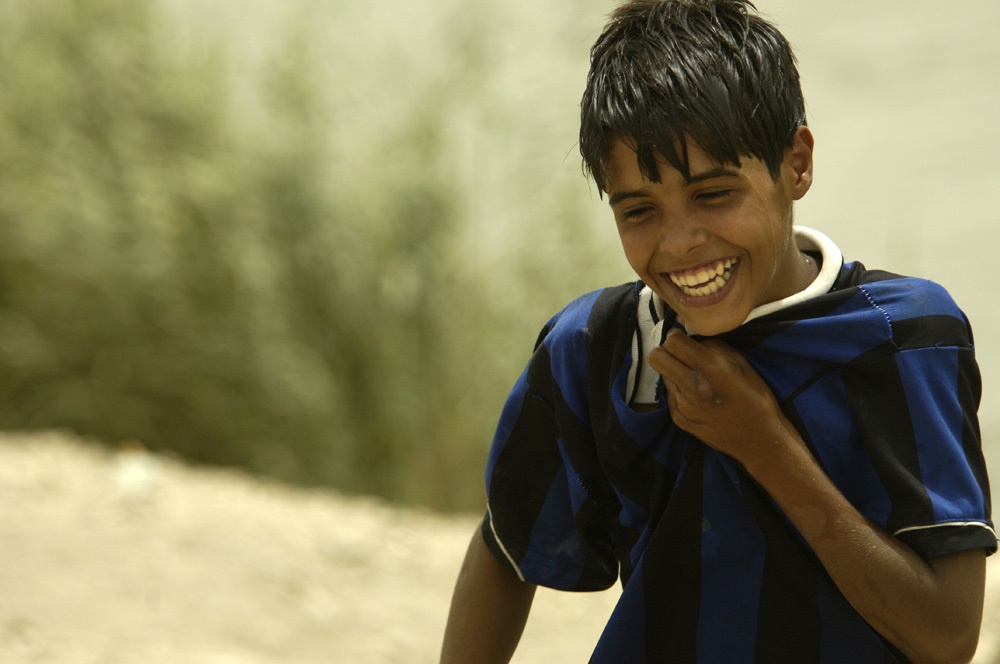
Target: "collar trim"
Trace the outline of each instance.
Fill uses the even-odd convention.
[[[819,273],[812,283],[801,291],[785,298],[761,305],[752,310],[743,324],[755,319],[790,307],[830,291],[835,282],[843,263],[843,257],[839,248],[829,237],[811,228],[796,226],[793,230],[795,241],[801,251],[818,251],[823,258]]]

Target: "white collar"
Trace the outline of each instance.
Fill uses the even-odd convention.
[[[843,257],[839,248],[830,238],[816,230],[796,225],[793,230],[795,241],[800,251],[819,251],[822,257],[820,271],[811,284],[801,291],[782,299],[760,305],[751,311],[743,324],[755,319],[795,305],[817,296],[829,292],[833,286],[843,264]]]

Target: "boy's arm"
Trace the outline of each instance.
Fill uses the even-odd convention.
[[[441,659],[442,664],[503,663],[509,662],[519,641],[532,604],[536,586],[521,581],[515,573],[498,561],[489,550],[477,528],[472,538],[455,587],[445,633]]]
[[[781,507],[812,548],[845,597],[871,625],[915,662],[943,662],[954,663],[971,661],[978,643],[984,598],[985,556],[981,549],[945,555],[925,561],[904,543],[865,519],[848,501],[821,469],[791,424],[785,421],[786,441],[775,440],[766,458],[760,457],[747,470]]]
[[[772,497],[804,537],[848,601],[879,632],[915,662],[968,662],[976,650],[981,623],[986,559],[981,549],[924,560],[907,546],[866,519],[847,500],[820,467],[762,379],[738,352],[718,341],[697,342],[677,331],[671,331],[664,344],[649,355],[650,364],[665,377],[671,414],[676,424],[712,447],[735,458]]]

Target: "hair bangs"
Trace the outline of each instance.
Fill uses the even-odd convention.
[[[741,157],[759,158],[766,164],[773,178],[777,178],[783,153],[804,120],[804,107],[794,57],[787,42],[773,26],[747,10],[754,7],[744,0],[639,0],[620,6],[591,51],[591,68],[581,106],[580,146],[585,172],[592,176],[603,194],[607,183],[607,156],[613,141],[620,140],[635,150],[641,173],[655,183],[660,180],[658,163],[665,162],[688,178],[687,141],[693,141],[716,161],[739,165]]]

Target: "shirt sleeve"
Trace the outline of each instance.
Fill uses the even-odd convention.
[[[595,590],[607,588],[618,579],[618,564],[613,545],[613,520],[618,508],[599,468],[592,432],[587,421],[586,393],[587,343],[585,320],[565,311],[544,328],[529,363],[505,403],[490,452],[486,474],[488,509],[481,528],[485,543],[499,560],[512,568],[524,581],[563,590]]]
[[[910,348],[846,369],[844,384],[853,421],[871,467],[844,481],[849,484],[862,481],[867,471],[877,482],[877,488],[866,492],[859,509],[926,558],[982,547],[989,555],[997,550],[997,538],[991,519],[990,493],[976,412],[980,401],[980,377],[971,344],[967,347],[943,345]]]

